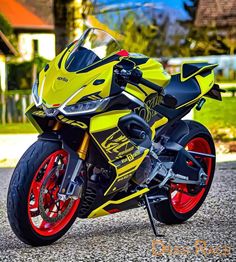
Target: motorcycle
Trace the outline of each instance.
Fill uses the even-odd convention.
[[[79,39],[73,42],[41,70],[32,88],[33,102],[26,111],[27,117],[39,132],[38,140],[28,148],[17,164],[11,179],[8,192],[7,206],[8,218],[12,229],[18,238],[27,244],[35,246],[48,245],[62,237],[72,225],[76,218],[93,218],[139,207],[146,207],[153,231],[158,236],[156,221],[168,224],[179,224],[193,216],[204,202],[212,183],[215,166],[215,149],[213,139],[206,127],[195,121],[181,119],[195,107],[200,111],[205,101],[206,96],[220,101],[222,91],[214,81],[214,68],[218,65],[205,62],[182,63],[181,72],[170,76],[156,59],[123,50],[115,39],[103,30],[89,27]]]

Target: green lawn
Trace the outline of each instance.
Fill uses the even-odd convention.
[[[224,97],[222,102],[215,100],[211,99],[207,99],[206,102],[200,111],[194,111],[194,119],[202,123],[209,128],[215,138],[226,140],[236,140],[236,97]]]
[[[236,97],[224,97],[222,102],[211,99],[208,98],[201,111],[194,111],[194,119],[202,123],[209,128],[215,138],[226,140],[236,140]],[[31,123],[26,123],[24,124],[20,123],[15,124],[7,124],[4,126],[0,124],[0,134],[7,133],[11,134],[22,133],[37,133],[36,129],[35,129]]]
[[[37,133],[37,131],[32,124],[27,122],[28,123],[18,123],[8,124],[4,125],[0,124],[0,134],[15,134],[20,133],[24,134],[31,133]]]

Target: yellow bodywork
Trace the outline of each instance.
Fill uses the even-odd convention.
[[[147,188],[145,188],[132,194],[128,196],[118,200],[110,200],[105,203],[96,209],[92,211],[88,217],[89,218],[93,218],[106,215],[109,215],[110,213],[103,209],[106,207],[111,204],[117,205],[123,203],[132,199],[135,198],[139,197],[148,192],[150,190]]]
[[[39,78],[39,89],[38,93],[42,96],[44,104],[48,107],[56,107],[62,104],[68,100],[67,106],[73,104],[79,101],[83,97],[95,93],[99,92],[99,96],[102,98],[109,96],[110,88],[112,79],[113,67],[118,61],[111,62],[103,65],[92,70],[88,74],[87,72],[83,73],[69,72],[58,67],[58,60],[56,59],[49,64],[50,68],[47,72],[41,71]],[[99,85],[93,85],[93,82],[98,78],[105,79],[105,82]]]
[[[128,83],[123,90],[138,99],[141,103],[144,102],[145,106],[136,107],[133,111],[128,109],[111,111],[97,114],[91,117],[88,125],[78,120],[72,120],[61,114],[56,117],[60,122],[84,129],[88,129],[90,136],[103,153],[109,164],[115,169],[115,177],[113,181],[104,193],[105,196],[118,191],[123,188],[131,178],[149,152],[149,149],[143,148],[133,143],[121,130],[118,125],[120,119],[125,116],[134,113],[140,116],[148,123],[155,119],[150,126],[152,133],[152,138],[154,138],[155,130],[168,122],[167,117],[161,117],[156,120],[157,113],[153,108],[160,102],[158,96],[146,101],[146,97],[155,95],[155,91],[147,86],[139,85],[139,87]],[[111,90],[113,83],[113,71],[114,67],[123,57],[102,64],[87,71],[83,70],[76,72],[68,72],[65,68],[65,63],[67,59],[74,47],[74,43],[71,46],[59,54],[54,60],[49,63],[49,68],[40,72],[39,77],[38,95],[42,98],[43,104],[48,108],[58,107],[62,105],[72,105],[83,99],[89,98],[91,100],[101,99],[110,96]],[[164,88],[168,83],[171,77],[157,60],[149,58],[145,63],[136,66],[144,73],[142,77]],[[149,191],[148,187],[118,200],[110,200],[100,206],[91,212],[89,218],[110,214],[104,208],[110,205],[117,205],[141,196]],[[201,94],[195,99],[181,106],[181,107],[193,103],[209,91],[214,83],[214,76],[213,71],[205,77],[198,75],[195,76],[201,88]],[[40,117],[45,117],[42,110],[37,110],[34,115]],[[105,80],[97,85],[93,83],[97,79]],[[184,78],[181,72],[181,81],[185,81],[189,78]],[[28,110],[33,110],[31,106]]]
[[[104,98],[109,96],[112,84],[113,70],[114,67],[123,57],[115,61],[111,61],[98,66],[88,72],[80,71],[82,72],[68,72],[65,68],[65,64],[67,59],[74,47],[73,45],[69,48],[64,50],[53,60],[49,64],[49,70],[42,70],[39,75],[39,82],[38,93],[47,107],[57,107],[67,101],[67,105],[71,105],[77,102],[82,98],[90,94],[99,93],[99,98]],[[143,76],[157,84],[164,87],[168,82],[171,76],[165,72],[161,63],[154,59],[149,59],[146,63],[139,65],[139,68],[144,72]],[[127,84],[126,91],[134,95],[143,101],[145,100],[145,96],[142,92],[138,91],[136,87]],[[140,85],[148,95],[155,92],[150,88]],[[93,85],[93,82],[97,79],[105,79],[104,83],[97,85]]]
[[[165,87],[168,83],[171,77],[164,69],[161,63],[159,62],[155,59],[150,59],[145,63],[138,66],[138,67],[143,73],[143,78],[147,79],[152,82],[162,87]],[[154,94],[156,91],[146,86],[140,84],[139,86],[141,87],[144,92],[140,92],[139,88],[133,85],[129,84],[128,83],[124,91],[126,91],[131,94],[143,101],[145,101],[146,97],[151,94]]]
[[[207,61],[201,61],[197,60],[199,61],[187,61],[182,63],[181,66],[181,80],[182,82],[187,80],[196,75],[197,75],[203,71],[207,69],[212,69],[218,65],[219,64],[209,64],[200,68],[199,69],[199,70],[194,72],[194,73],[189,75],[188,77],[184,77],[183,74],[183,66],[186,64],[192,64],[207,63]]]
[[[133,174],[137,169],[144,159],[149,151],[149,149],[143,150],[130,141],[122,132],[118,127],[118,122],[120,118],[127,115],[132,112],[129,110],[119,110],[115,111],[112,111],[97,115],[91,118],[90,127],[89,131],[94,140],[102,151],[108,160],[109,164],[113,166],[116,172],[116,177],[110,187],[106,190],[105,195],[112,193],[119,190],[125,182],[129,180]],[[108,133],[108,136],[105,135]]]
[[[199,84],[201,92],[194,100],[189,101],[189,102],[182,105],[180,107],[186,106],[195,103],[197,101],[211,89],[214,84],[214,73],[213,71],[207,76],[203,77],[199,75],[195,76]]]
[[[40,71],[38,93],[42,97],[42,101],[47,108],[57,107],[63,104],[72,105],[86,97],[93,100],[109,97],[112,86],[113,71],[114,67],[123,57],[116,60],[105,63],[86,72],[86,70],[82,70],[77,72],[68,72],[65,68],[65,63],[75,45],[73,45],[68,49],[66,49],[57,56],[53,61],[49,63],[49,69]],[[134,112],[130,110],[116,110],[95,115],[90,119],[89,132],[94,141],[106,157],[109,164],[113,166],[116,174],[115,178],[104,194],[107,195],[120,190],[134,174],[150,150],[137,146],[122,133],[118,126],[119,119]],[[147,62],[138,66],[143,72],[143,77],[163,87],[169,82],[170,77],[164,70],[162,65],[156,59],[147,59]],[[129,84],[125,87],[125,91],[144,102],[147,96],[155,93],[154,90],[140,84],[140,86],[144,92],[135,86]],[[149,121],[155,116],[156,112],[152,109],[159,101],[154,99],[145,107],[145,120]],[[57,119],[61,122],[86,129],[87,126],[82,122],[68,119],[66,116],[58,115]],[[163,117],[151,125],[152,137],[154,136],[156,128],[167,123],[167,118]],[[115,202],[119,203],[126,201],[148,191],[149,190],[145,189],[130,196]],[[109,204],[108,202],[91,214],[91,217],[104,213],[103,208]],[[104,79],[104,82],[98,85],[93,84],[96,79]],[[139,108],[136,109],[138,114]]]
[[[189,76],[185,78],[183,76],[183,66],[184,64],[193,63],[199,63],[200,61],[187,61],[189,62],[185,62],[181,65],[181,69],[180,78],[182,82],[183,82],[187,80],[192,77],[195,77],[199,85],[201,91],[200,93],[195,99],[183,104],[176,109],[195,103],[197,101],[209,91],[213,86],[215,82],[215,77],[214,73],[213,68],[217,66],[217,64],[210,64],[206,66],[201,67],[200,69]],[[205,76],[200,76],[202,75],[198,74],[202,72],[207,69],[211,70],[210,74],[209,74]],[[204,62],[206,63],[206,61],[201,61],[201,62],[205,63]]]

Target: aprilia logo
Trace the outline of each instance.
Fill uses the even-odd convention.
[[[64,77],[57,77],[57,80],[62,80],[60,81],[68,82],[68,79]]]

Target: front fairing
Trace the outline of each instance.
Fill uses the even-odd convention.
[[[66,102],[69,106],[72,103],[76,103],[86,96],[98,94],[100,98],[108,97],[112,79],[113,67],[119,60],[119,56],[116,54],[120,49],[119,43],[109,34],[102,30],[94,28],[88,28],[79,39],[73,42],[59,55],[40,72],[39,79],[38,94],[40,98],[39,100],[47,107],[57,107]],[[97,82],[98,84],[94,84],[95,79],[103,79],[104,81]]]
[[[39,76],[39,82],[38,93],[42,98],[43,104],[50,108],[51,107],[58,107],[62,104],[69,100],[67,104],[70,105],[76,103],[81,100],[85,100],[85,98],[91,95],[96,94],[98,95],[98,98],[104,98],[109,96],[112,81],[113,73],[113,66],[119,62],[119,57],[115,55],[111,55],[111,59],[107,58],[101,61],[105,63],[99,62],[98,66],[95,65],[93,68],[88,68],[88,70],[83,70],[80,72],[68,72],[64,67],[66,58],[71,51],[67,50],[63,58],[63,53],[54,59],[49,65],[48,71],[42,70]],[[102,80],[96,82],[94,80]],[[59,68],[58,63],[60,66]]]

